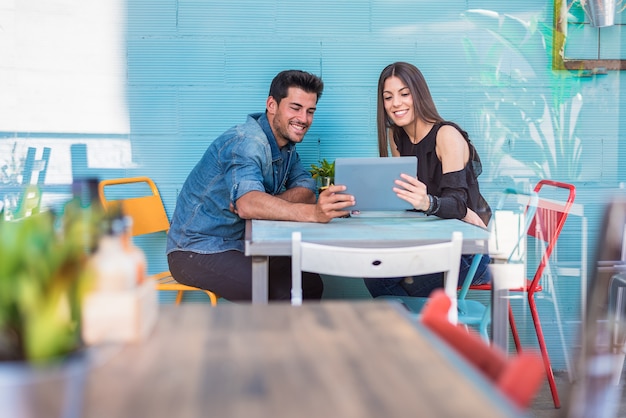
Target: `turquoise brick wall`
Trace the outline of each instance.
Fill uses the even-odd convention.
[[[517,2],[490,0],[360,0],[302,2],[298,0],[126,0],[126,22],[123,37],[127,63],[125,85],[130,127],[127,137],[132,147],[132,165],[119,170],[91,168],[89,173],[103,177],[122,175],[149,175],[158,183],[170,216],[184,178],[214,138],[234,124],[244,121],[247,113],[263,111],[270,81],[277,72],[291,67],[322,75],[326,85],[312,127],[299,151],[306,164],[342,156],[376,156],[376,81],[382,68],[393,61],[408,60],[422,69],[442,116],[461,124],[470,134],[485,163],[480,185],[488,198],[511,183],[526,188],[545,176],[577,185],[577,202],[583,206],[588,223],[588,245],[591,258],[604,202],[610,196],[622,193],[626,178],[623,163],[626,141],[623,123],[624,73],[615,70],[601,76],[579,78],[575,74],[551,71],[551,49],[552,5],[544,0]],[[591,29],[583,18],[571,28],[567,56],[625,58],[621,15],[615,28]],[[575,340],[580,314],[581,281],[578,277],[555,278],[564,330],[570,342]],[[564,230],[559,256],[562,260],[580,261],[580,219],[571,219]],[[555,368],[565,367],[551,304],[540,302]],[[360,285],[328,278],[328,297],[367,297]],[[163,239],[151,239],[141,243],[153,271],[165,268]],[[28,131],[0,132],[0,139],[27,138]],[[84,133],[45,133],[46,138],[68,139]],[[532,328],[527,320],[522,326],[526,343],[532,344]],[[524,321],[525,307],[518,300],[513,303],[519,318]],[[191,301],[205,301],[203,295],[189,297]],[[88,138],[107,141],[107,134]]]
[[[535,183],[539,177],[549,177],[577,184],[577,202],[584,206],[588,218],[591,254],[602,203],[624,180],[624,170],[618,163],[625,144],[620,119],[622,98],[621,73],[615,71],[601,77],[564,79],[550,70],[551,39],[532,31],[533,24],[549,35],[552,19],[552,6],[543,0],[520,2],[482,1],[448,1],[444,7],[438,1],[321,1],[305,3],[297,1],[221,1],[165,0],[148,2],[128,0],[128,88],[133,157],[142,172],[155,177],[163,193],[169,213],[173,210],[177,193],[189,170],[214,138],[233,124],[243,122],[247,113],[263,110],[269,84],[276,72],[289,68],[303,69],[321,75],[326,84],[313,125],[299,151],[306,164],[325,158],[376,155],[375,99],[377,78],[382,68],[393,61],[406,60],[420,67],[429,83],[441,114],[467,128],[486,164],[481,184],[488,197],[512,182],[521,186]],[[556,278],[562,319],[568,343],[575,341],[580,312],[581,283],[578,277]],[[540,302],[556,368],[565,368],[552,304]],[[560,259],[580,260],[580,220],[572,219],[564,232]],[[368,297],[359,284],[327,279],[327,297]],[[578,94],[583,98],[579,115],[575,105],[561,110],[573,117],[554,118],[541,113]],[[521,321],[525,340],[532,345],[532,326],[520,300],[513,303]],[[482,14],[467,11],[480,8],[512,17],[498,21]],[[575,134],[559,132],[545,123],[561,124],[564,131],[576,129]],[[499,36],[515,41],[505,47],[497,42]],[[520,107],[537,114],[519,115]],[[468,48],[477,50],[475,56],[468,55]],[[578,158],[567,150],[578,149]],[[485,114],[492,118],[486,127]],[[514,24],[516,19],[528,25]]]

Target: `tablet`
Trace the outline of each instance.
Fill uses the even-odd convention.
[[[353,195],[357,204],[346,209],[353,211],[401,211],[414,209],[409,203],[399,198],[392,189],[395,185],[394,181],[401,178],[399,174],[404,173],[413,176],[417,176],[417,166],[418,162],[416,156],[407,156],[405,157],[360,157],[336,158],[335,163],[335,184],[347,186],[345,193]]]

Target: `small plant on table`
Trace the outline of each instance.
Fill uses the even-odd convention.
[[[334,182],[335,162],[328,162],[325,158],[317,164],[312,164],[309,171],[314,179],[317,181],[318,187],[320,191],[323,190],[329,186]]]

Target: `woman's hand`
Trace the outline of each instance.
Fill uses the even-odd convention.
[[[430,205],[430,201],[428,197],[426,185],[414,177],[405,174],[401,174],[402,180],[396,180],[395,182],[398,187],[392,188],[398,197],[410,203],[416,210],[427,211]],[[467,212],[465,217],[462,220],[466,222],[483,228],[487,228],[481,218],[471,209],[467,208]]]
[[[413,206],[415,210],[427,211],[430,205],[430,201],[428,197],[426,185],[416,178],[406,174],[401,174],[402,180],[396,180],[395,183],[398,187],[394,187],[393,190],[399,198],[406,201]]]

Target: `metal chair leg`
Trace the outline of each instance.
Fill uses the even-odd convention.
[[[529,292],[528,300],[532,318],[544,364],[555,408],[560,408],[560,401],[552,368],[546,345],[545,340],[540,322],[539,316],[533,294]]]

